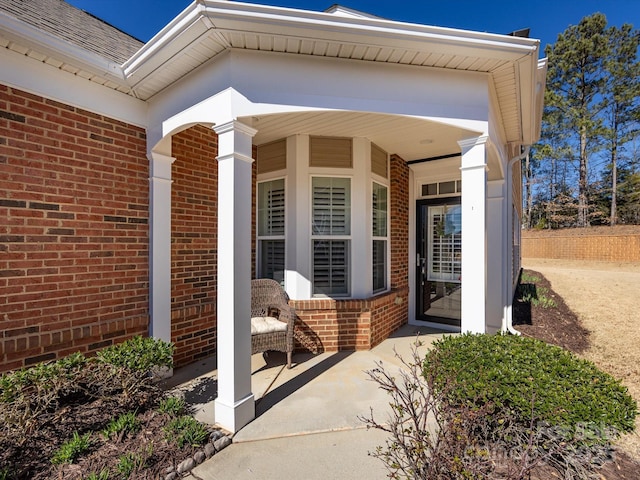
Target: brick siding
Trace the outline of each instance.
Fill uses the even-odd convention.
[[[194,126],[172,137],[172,154],[176,159],[172,167],[172,189],[171,300],[172,340],[176,347],[174,362],[177,367],[216,353],[217,231],[217,191],[218,185],[217,136],[212,129],[201,126]]]
[[[599,227],[542,231],[522,231],[521,250],[523,258],[540,258],[632,262],[640,262],[640,226],[622,226],[618,227]]]
[[[5,86],[0,87],[0,372],[59,357],[77,351],[89,353],[148,330],[148,168],[145,133],[143,129]]]

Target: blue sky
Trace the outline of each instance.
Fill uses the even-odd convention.
[[[259,0],[249,2],[318,11],[322,11],[335,3],[393,20],[496,33],[506,33],[527,27],[531,29],[531,37],[541,39],[543,48],[547,43],[554,43],[559,33],[565,30],[567,26],[577,24],[582,17],[599,11],[605,14],[610,25],[620,25],[626,22],[640,29],[640,0],[488,0],[483,2],[474,0]],[[66,0],[72,4],[89,12],[143,41],[147,41],[189,4],[191,0]]]

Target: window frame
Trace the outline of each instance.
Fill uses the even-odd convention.
[[[313,173],[310,175],[309,192],[309,227],[310,253],[309,257],[310,267],[311,298],[350,298],[353,289],[351,284],[353,264],[352,245],[352,238],[353,234],[352,227],[353,185],[353,175],[338,175],[327,172],[328,173]],[[314,234],[314,179],[345,179],[349,181],[349,213],[348,220],[349,222],[348,235],[321,234]],[[345,264],[346,274],[346,292],[342,293],[316,293],[315,278],[314,245],[316,241],[346,241],[346,260]]]
[[[390,261],[391,263],[390,249],[390,188],[387,182],[381,182],[378,178],[382,178],[376,175],[375,178],[371,178],[370,182],[371,186],[371,226],[370,230],[371,238],[371,254],[370,258],[371,274],[371,284],[372,294],[376,295],[380,293],[390,290]],[[373,198],[376,185],[380,187],[384,188],[386,195],[385,208],[385,236],[376,235],[374,228],[374,224],[373,220],[376,212]],[[376,241],[383,242],[384,262],[384,278],[382,287],[376,288],[375,282],[374,245]]]
[[[273,278],[271,277],[266,277],[263,271],[262,253],[263,251],[262,242],[275,241],[282,241],[284,245],[283,271],[281,284],[285,287],[286,279],[287,251],[288,221],[287,223],[288,209],[287,198],[288,196],[287,179],[286,175],[279,175],[275,176],[270,176],[256,181],[256,264],[256,274],[258,278]],[[261,211],[260,204],[260,186],[267,183],[271,183],[282,180],[284,196],[283,203],[284,207],[283,214],[283,222],[284,224],[283,233],[278,235],[261,235],[260,230]]]

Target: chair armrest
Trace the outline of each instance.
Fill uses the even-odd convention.
[[[287,304],[281,304],[275,305],[269,305],[269,310],[276,310],[278,313],[278,320],[287,323],[289,329],[292,331],[295,323],[295,317],[296,319],[295,311],[292,307]]]

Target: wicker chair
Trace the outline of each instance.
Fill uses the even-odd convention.
[[[292,356],[294,341],[294,324],[296,316],[293,308],[289,306],[286,294],[281,286],[277,281],[270,279],[256,279],[251,281],[251,292],[252,354],[265,352],[271,350],[287,352],[287,368],[291,369]]]

